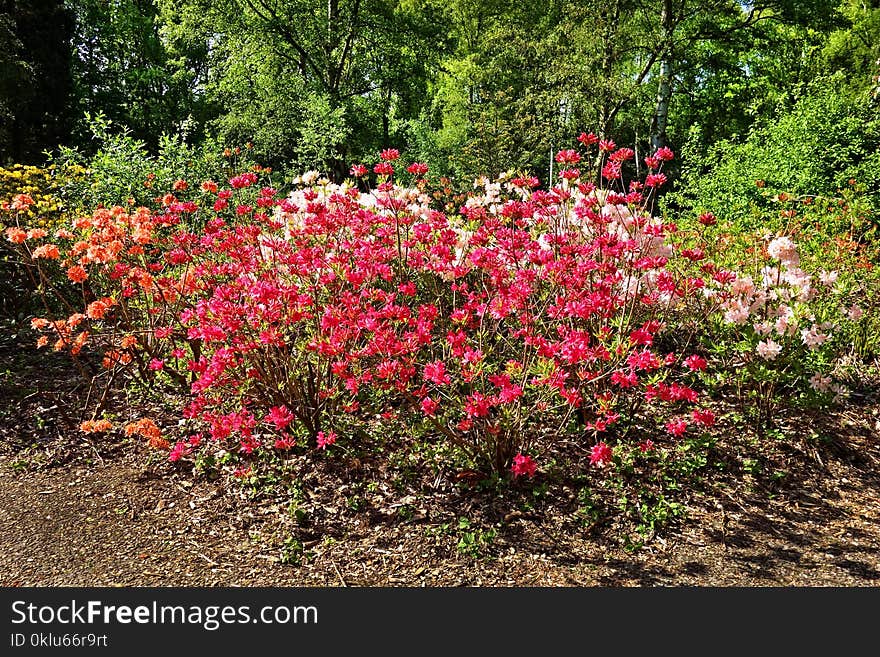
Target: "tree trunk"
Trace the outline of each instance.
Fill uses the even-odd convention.
[[[661,26],[663,46],[663,50],[660,61],[660,68],[656,101],[656,107],[651,127],[651,145],[654,150],[667,145],[667,131],[669,108],[672,95],[672,78],[674,70],[674,62],[673,39],[675,24],[673,15],[672,0],[663,0],[661,11]]]
[[[613,68],[617,58],[616,46],[620,24],[621,4],[620,0],[616,0],[615,2],[601,5],[600,13],[603,24],[603,53],[601,65],[603,85],[597,129],[599,136],[603,139],[610,138],[613,128],[614,119],[617,112],[611,90],[607,85],[613,78]]]

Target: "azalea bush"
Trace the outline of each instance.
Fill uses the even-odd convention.
[[[712,354],[717,388],[732,394],[760,427],[770,422],[778,410],[820,406],[847,398],[849,383],[860,386],[868,382],[880,352],[878,314],[880,278],[875,219],[864,186],[853,180],[835,197],[769,191],[761,179],[756,184],[767,208],[754,210],[761,230],[718,218],[706,211],[695,220],[683,220],[682,243],[701,251],[714,262],[737,272],[720,314],[706,322],[700,340]]]
[[[533,477],[550,450],[562,448],[596,468],[612,465],[619,454],[648,453],[709,430],[717,418],[711,404],[713,373],[739,367],[730,354],[746,363],[743,386],[761,391],[769,375],[757,365],[787,363],[786,375],[841,396],[828,372],[843,335],[833,317],[815,309],[816,291],[834,287],[830,271],[817,283],[797,266],[796,247],[781,236],[768,246],[775,263],[758,280],[715,259],[708,239],[715,217],[701,218],[701,233],[690,234],[652,212],[656,192],[667,182],[662,168],[674,155],[665,147],[644,160],[649,174],[642,180],[624,180],[633,151],[583,133],[579,147],[558,152],[559,184],[545,191],[532,176],[513,173],[477,181],[472,192],[456,202],[442,184],[435,188],[423,163],[401,165],[398,151],[388,148],[372,166],[354,165],[349,182],[335,184],[313,172],[302,175],[290,194],[281,196],[258,166],[220,182],[176,180],[150,206],[101,208],[52,233],[23,226],[21,206],[4,235],[69,312],[59,317],[35,317],[32,326],[43,332],[38,344],[80,355],[83,350],[99,351],[107,384],[125,373],[146,385],[176,391],[182,423],[167,437],[150,417],[126,426],[177,461],[205,449],[236,453],[246,460],[264,453],[327,449],[336,444],[369,449],[374,417],[397,418],[403,427],[422,427],[483,471]],[[96,432],[114,429],[97,410],[81,429]],[[599,178],[589,180],[578,167],[584,162],[599,162]],[[846,321],[858,321],[855,300],[844,294],[835,303],[850,303]]]
[[[70,225],[71,213],[61,197],[59,178],[75,179],[84,173],[76,167],[65,168],[61,171],[51,168],[15,164],[8,167],[0,167],[0,232],[17,221],[35,230],[51,230]],[[0,315],[7,317],[22,317],[36,309],[34,302],[34,281],[20,265],[20,260],[7,243],[0,242]]]

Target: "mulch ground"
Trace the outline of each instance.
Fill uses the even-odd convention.
[[[0,586],[846,586],[880,585],[880,405],[872,394],[856,395],[849,406],[824,419],[832,433],[824,442],[796,441],[783,444],[760,458],[771,461],[765,473],[784,463],[785,477],[753,476],[738,470],[714,474],[701,488],[680,497],[688,513],[634,544],[632,531],[613,519],[593,525],[576,520],[576,490],[556,483],[531,504],[512,503],[503,496],[458,483],[450,473],[433,472],[394,486],[378,467],[353,459],[325,460],[306,469],[294,505],[281,488],[248,488],[224,478],[212,479],[162,461],[140,444],[122,439],[91,439],[70,428],[78,422],[75,401],[87,390],[63,356],[33,356],[25,340],[7,333],[0,342],[0,566]],[[719,441],[734,454],[744,450],[740,438],[732,433]]]

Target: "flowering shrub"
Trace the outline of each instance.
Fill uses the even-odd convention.
[[[14,213],[22,213],[22,218],[30,227],[51,230],[62,226],[70,220],[60,196],[58,177],[53,170],[39,167],[16,164],[6,168],[0,167],[0,229],[12,222]],[[24,208],[14,202],[18,195],[25,195],[34,202]],[[72,179],[82,175],[82,170],[75,168],[64,170],[63,176]]]
[[[49,262],[64,271],[68,317],[35,319],[32,325],[44,332],[38,343],[76,354],[87,347],[99,348],[108,380],[130,370],[148,385],[173,385],[185,395],[186,434],[168,441],[154,422],[144,418],[125,428],[178,461],[207,443],[245,455],[307,447],[324,451],[369,432],[369,420],[377,414],[426,425],[479,466],[533,478],[548,448],[563,441],[595,469],[614,464],[616,444],[631,440],[644,453],[715,424],[716,415],[702,389],[709,369],[725,366],[731,355],[698,338],[723,333],[759,385],[774,381],[764,364],[799,363],[784,369],[786,376],[811,377],[814,389],[842,392],[824,378],[835,348],[836,318],[811,304],[834,293],[834,273],[826,272],[818,283],[799,267],[795,245],[783,237],[770,242],[767,253],[775,261],[756,278],[726,269],[711,259],[708,241],[691,245],[675,224],[653,216],[649,210],[672,152],[664,148],[644,160],[649,172],[644,181],[623,182],[624,168],[635,152],[584,133],[578,140],[602,173],[596,182],[581,176],[582,150],[559,151],[559,185],[543,191],[530,176],[509,174],[495,181],[480,178],[471,194],[456,204],[428,183],[426,165],[412,162],[402,173],[397,150],[385,149],[374,166],[355,165],[350,172],[359,183],[332,184],[311,171],[298,178],[298,188],[285,198],[261,181],[259,168],[229,177],[226,183],[175,181],[170,192],[155,198],[155,208],[101,208],[54,233],[11,225],[4,236],[50,282]],[[92,417],[82,430],[110,431],[109,423]],[[700,223],[707,231],[717,220],[707,214]]]

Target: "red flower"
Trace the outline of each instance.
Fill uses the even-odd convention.
[[[581,133],[577,138],[578,141],[586,147],[597,143],[599,140],[597,136],[591,132],[589,133]]]
[[[396,160],[400,157],[400,152],[396,149],[391,148],[381,150],[380,157],[383,161],[388,162]]]
[[[426,415],[430,417],[434,416],[439,406],[438,402],[435,401],[429,397],[425,397],[421,403],[421,408]]]
[[[168,461],[174,462],[185,456],[190,454],[192,450],[186,443],[182,442],[177,442],[172,448],[169,454]]]
[[[686,420],[680,418],[676,418],[666,423],[666,428],[669,433],[675,436],[679,436],[683,435],[686,431],[688,426]]]
[[[326,432],[320,431],[317,435],[317,444],[319,449],[325,449],[335,443],[337,439],[337,434],[332,431]]]
[[[649,174],[646,178],[644,184],[648,187],[658,187],[663,185],[667,180],[665,174],[661,173],[654,174]]]
[[[684,365],[693,371],[698,371],[706,369],[707,365],[707,361],[703,358],[697,354],[693,354],[689,356],[683,361]]]
[[[537,467],[536,463],[531,456],[519,453],[514,457],[511,469],[515,477],[522,476],[534,477]]]
[[[711,226],[716,224],[717,220],[713,213],[709,212],[704,212],[699,217],[699,221],[702,225],[707,226]]]
[[[597,467],[604,467],[612,461],[613,454],[612,449],[603,441],[601,441],[591,448],[590,460],[591,464]]]
[[[271,407],[269,411],[265,418],[265,419],[270,422],[279,430],[284,430],[295,418],[285,405]]]
[[[425,380],[440,385],[450,384],[451,380],[445,370],[445,364],[441,361],[434,361],[436,362],[426,364],[424,367],[423,374]]]
[[[581,158],[577,151],[569,149],[561,150],[555,155],[555,162],[563,164],[576,164],[580,162]]]
[[[417,176],[424,176],[428,171],[428,165],[423,163],[413,163],[408,166],[406,170],[410,173]]]
[[[692,414],[694,421],[705,426],[710,427],[715,424],[716,416],[710,409],[695,409]]]
[[[382,161],[384,162],[377,163],[373,168],[374,173],[378,175],[391,175],[395,172],[393,167],[390,163]]]

